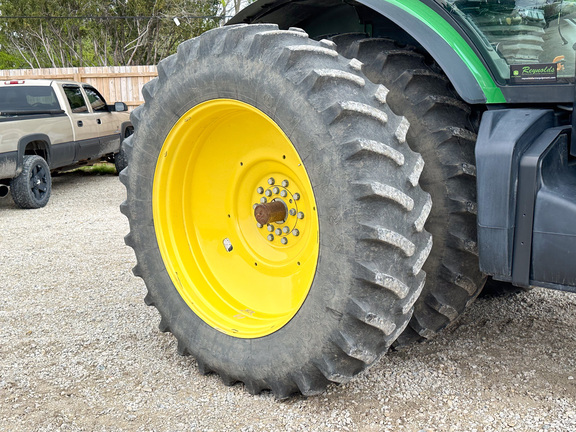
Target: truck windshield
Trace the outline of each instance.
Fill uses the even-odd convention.
[[[32,112],[60,110],[61,108],[59,104],[54,91],[51,87],[43,86],[4,85],[0,89],[0,112],[24,112],[28,111]]]
[[[573,82],[575,73],[576,25],[576,0],[555,1],[551,0],[445,0],[449,10],[463,26],[466,31],[477,43],[488,62],[494,66],[499,81],[514,80],[522,70],[521,64],[526,69],[530,64],[533,71],[537,70],[544,73],[534,72],[534,79],[556,82]],[[546,72],[554,69],[554,77],[546,76]]]

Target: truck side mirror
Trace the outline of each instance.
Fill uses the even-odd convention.
[[[128,111],[128,109],[127,105],[123,102],[115,102],[114,107],[114,111],[119,112]]]

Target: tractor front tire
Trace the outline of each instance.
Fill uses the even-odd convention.
[[[432,246],[431,237],[424,229],[430,197],[417,185],[423,164],[421,156],[410,149],[405,141],[407,120],[394,114],[385,102],[387,90],[364,79],[357,62],[339,56],[332,41],[314,42],[299,28],[281,32],[276,25],[241,25],[215,29],[182,44],[177,53],[158,64],[159,77],[144,87],[145,104],[131,114],[136,133],[124,141],[129,163],[119,176],[127,189],[127,199],[120,207],[131,223],[126,243],[134,249],[138,261],[133,273],[143,278],[149,290],[145,302],[156,307],[161,315],[160,330],[174,333],[180,354],[193,354],[202,373],[217,372],[226,385],[242,382],[252,395],[270,389],[280,400],[300,391],[304,395],[319,394],[330,382],[343,383],[375,362],[404,330],[426,279],[422,267]]]

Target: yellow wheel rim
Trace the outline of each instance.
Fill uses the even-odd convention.
[[[171,280],[186,303],[203,321],[223,333],[240,338],[256,338],[271,334],[289,322],[302,305],[310,289],[317,266],[319,246],[319,226],[313,190],[303,163],[293,145],[277,124],[261,111],[248,104],[228,99],[216,99],[196,106],[181,117],[167,136],[159,156],[155,171],[152,200],[155,229],[161,255]],[[284,203],[285,219],[259,225],[254,214],[256,204]]]

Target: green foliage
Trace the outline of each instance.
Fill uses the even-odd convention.
[[[155,64],[161,59],[175,52],[177,46],[182,42],[220,24],[219,18],[192,18],[216,16],[220,7],[220,0],[60,0],[56,3],[52,0],[0,0],[0,43],[2,50],[0,68],[37,67],[56,67],[138,65]],[[179,26],[172,20],[178,16]],[[24,18],[5,18],[1,17],[28,17]]]

